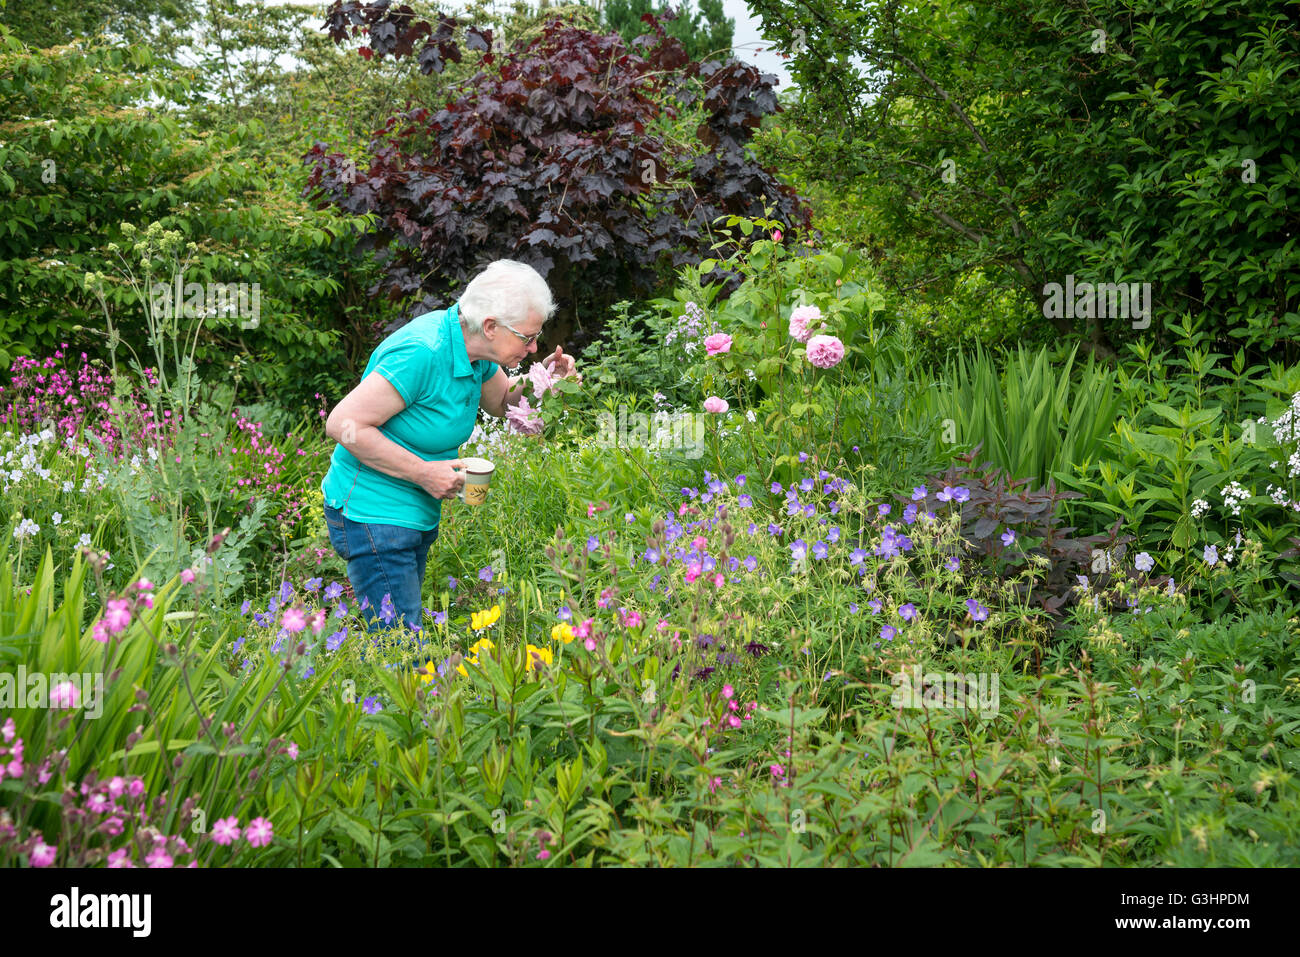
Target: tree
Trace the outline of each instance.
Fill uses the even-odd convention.
[[[1221,342],[1236,340],[1261,352],[1300,340],[1300,178],[1296,158],[1300,140],[1300,33],[1280,7],[1228,0],[1210,6],[1151,0],[994,0],[984,4],[807,0],[798,4],[752,0],[770,36],[780,37],[790,54],[803,101],[791,111],[814,139],[810,160],[873,187],[898,231],[922,241],[925,253],[912,278],[954,276],[981,266],[997,270],[1044,306],[1044,319],[1062,336],[1082,336],[1093,350],[1107,355],[1127,338],[1156,336],[1181,314],[1201,316]],[[1049,283],[1149,283],[1151,315],[1135,318],[1081,299],[1060,312],[1051,304]]]
[[[391,118],[374,142],[364,169],[319,143],[308,155],[314,166],[309,185],[317,199],[356,214],[374,214],[380,226],[368,239],[385,257],[385,279],[373,290],[395,302],[413,302],[417,313],[451,301],[456,289],[494,258],[516,258],[533,264],[549,281],[563,310],[547,341],[566,339],[581,310],[652,290],[664,269],[703,259],[712,243],[710,225],[722,215],[762,216],[768,206],[786,223],[807,223],[807,213],[793,192],[751,157],[747,144],[763,116],[778,110],[772,79],[734,59],[695,62],[662,29],[627,46],[618,34],[602,34],[552,20],[536,40],[507,49],[473,26],[464,31],[466,49],[482,52],[482,67],[442,109],[420,106]],[[336,2],[327,25],[337,41],[354,31],[369,36],[362,56],[415,56],[431,73],[462,58],[455,20],[443,18],[436,27],[412,17],[408,8]],[[693,134],[683,138],[678,124],[685,124]]]
[[[667,34],[681,42],[688,56],[697,60],[731,52],[735,21],[725,16],[722,0],[697,0],[697,9],[692,8],[691,0],[683,0],[677,7],[656,5],[653,0],[607,0],[601,11],[604,22],[609,28],[618,32],[630,46],[636,37],[655,32],[644,19],[648,14],[656,16]]]

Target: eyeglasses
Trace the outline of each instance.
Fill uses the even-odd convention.
[[[507,324],[498,320],[498,325],[502,326],[510,331],[524,342],[525,346],[531,345],[539,339],[541,332],[530,336],[526,336],[518,332]]]

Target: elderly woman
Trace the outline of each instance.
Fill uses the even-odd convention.
[[[479,409],[500,418],[525,395],[504,372],[537,350],[536,341],[556,307],[546,282],[530,265],[502,259],[491,264],[468,284],[458,302],[448,309],[419,316],[383,340],[370,357],[359,385],[340,402],[326,420],[326,434],[337,443],[322,485],[325,519],[332,546],[347,563],[348,575],[369,627],[379,618],[418,629],[423,623],[422,589],[429,547],[437,538],[442,500],[457,496],[465,481],[458,447],[472,435]],[[558,347],[542,364],[557,377],[574,372],[574,361]]]

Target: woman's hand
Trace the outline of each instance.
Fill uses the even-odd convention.
[[[576,372],[576,365],[572,357],[564,353],[561,346],[557,345],[555,352],[544,359],[542,364],[551,374],[559,378],[565,378]]]
[[[454,499],[464,484],[465,479],[463,471],[465,464],[461,459],[428,461],[421,473],[419,483],[422,488],[435,499]]]

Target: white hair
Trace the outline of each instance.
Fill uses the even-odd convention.
[[[551,318],[556,308],[550,289],[541,275],[530,265],[514,260],[496,260],[470,281],[459,298],[459,312],[471,333],[482,333],[483,321],[489,316],[511,326],[527,322],[530,313],[539,313],[544,323]]]

